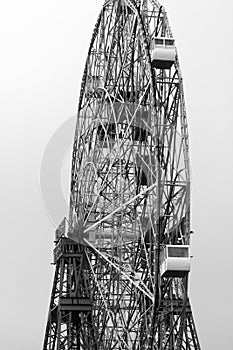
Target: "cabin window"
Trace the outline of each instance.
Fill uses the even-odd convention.
[[[172,39],[165,39],[165,45],[168,46],[174,46],[174,40]]]
[[[135,141],[146,141],[146,130],[139,127],[133,127],[132,136],[132,140]]]
[[[147,178],[145,173],[139,166],[137,174],[137,184],[140,186],[147,186]]]
[[[112,124],[109,124],[107,129],[107,133],[109,137],[109,138],[114,140],[116,136],[116,125],[114,123],[110,123]]]
[[[105,136],[105,131],[102,125],[99,125],[97,129],[97,133],[100,141],[103,141]]]
[[[155,41],[155,45],[163,45],[163,39],[161,38],[156,38]]]
[[[188,258],[189,256],[189,251],[187,247],[181,247],[183,246],[177,247],[177,246],[175,247],[168,247],[168,257],[173,257]]]

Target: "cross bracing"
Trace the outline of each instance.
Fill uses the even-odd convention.
[[[157,1],[147,0],[106,0],[97,20],[91,40],[82,81],[73,150],[68,234],[59,237],[55,250],[56,270],[44,345],[44,350],[91,349],[133,349],[137,350],[168,349],[200,349],[188,295],[190,227],[190,183],[188,131],[181,73],[176,48],[165,10]]]

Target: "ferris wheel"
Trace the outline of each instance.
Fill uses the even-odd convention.
[[[73,150],[68,238],[78,243],[85,257],[80,272],[81,277],[78,287],[73,267],[69,267],[71,295],[81,287],[83,296],[87,293],[92,305],[88,312],[79,312],[78,321],[71,326],[75,328],[72,346],[58,349],[200,349],[187,292],[190,267],[190,184],[188,132],[181,73],[175,43],[164,8],[155,0],[105,0],[93,32],[82,82]],[[63,331],[69,333],[72,321],[72,316]]]

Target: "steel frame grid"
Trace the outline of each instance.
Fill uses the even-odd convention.
[[[187,293],[189,278],[166,278],[159,276],[160,252],[164,244],[190,244],[190,184],[187,123],[181,74],[177,55],[174,65],[169,69],[153,69],[151,64],[150,47],[152,37],[173,37],[164,9],[155,1],[110,0],[105,2],[94,29],[82,81],[72,163],[69,227],[69,237],[78,242],[88,262],[88,272],[80,267],[80,273],[87,277],[89,294],[92,305],[91,321],[79,328],[79,348],[62,341],[62,334],[55,331],[52,322],[47,326],[46,339],[56,339],[57,348],[47,347],[43,349],[88,349],[95,345],[99,349],[200,349]],[[68,322],[64,322],[66,332],[72,324],[72,311]],[[88,338],[90,328],[95,330],[92,334],[92,344]],[[61,258],[56,262],[62,272]],[[60,325],[62,316],[58,313]],[[60,279],[55,274],[55,281]],[[67,269],[66,278],[70,275]]]

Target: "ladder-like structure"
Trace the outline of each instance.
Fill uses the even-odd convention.
[[[91,297],[89,278],[89,270],[85,250],[82,245],[76,243],[70,239],[62,236],[56,243],[54,251],[54,262],[56,266],[55,274],[52,292],[48,319],[43,349],[82,349],[81,344],[85,344],[85,348],[90,349],[98,349],[95,339],[95,331],[92,318],[92,311],[93,303]]]
[[[164,8],[155,0],[106,0],[98,18],[91,41],[82,82],[73,150],[69,220],[67,229],[64,220],[57,230],[54,253],[55,274],[45,335],[43,350],[200,350],[188,293],[188,281],[190,269],[190,183],[188,130],[181,73],[175,44]]]

